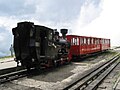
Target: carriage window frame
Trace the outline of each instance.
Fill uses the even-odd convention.
[[[71,37],[71,45],[73,45],[73,39]]]

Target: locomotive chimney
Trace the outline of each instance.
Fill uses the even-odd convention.
[[[61,29],[61,31],[63,39],[67,38],[66,37],[66,35],[68,31],[68,29]]]

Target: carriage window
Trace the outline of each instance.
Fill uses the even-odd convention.
[[[105,40],[103,38],[103,44],[105,44]]]
[[[75,39],[73,37],[73,46],[75,43]]]
[[[104,44],[104,40],[102,38],[102,44]]]
[[[91,44],[93,44],[93,38],[91,38]]]
[[[101,39],[99,39],[99,44],[101,44]]]
[[[77,45],[77,38],[74,38],[74,42],[75,40],[74,45]]]
[[[108,43],[109,45],[109,41],[108,39]]]
[[[97,39],[96,42],[96,44],[99,44],[99,39]]]
[[[75,42],[74,45],[77,45],[77,38],[75,38]]]
[[[82,46],[83,42],[83,38],[80,38],[80,43]]]
[[[82,38],[80,38],[80,46],[82,43]]]
[[[108,44],[108,40],[106,40],[107,45]]]
[[[86,38],[84,38],[84,44],[86,44]]]
[[[93,44],[97,43],[96,42],[94,37],[93,40]]]
[[[90,38],[88,38],[88,46],[90,43]]]
[[[71,45],[79,45],[79,38],[72,38],[71,41]]]
[[[96,37],[96,44],[98,44],[98,39]]]
[[[103,40],[101,38],[101,44],[103,44]]]
[[[77,45],[79,45],[79,38],[77,38]]]
[[[71,41],[71,45],[75,45],[75,38],[72,38]]]
[[[98,44],[98,40],[96,38],[96,44]]]
[[[95,39],[95,44],[97,44],[97,39]]]
[[[96,44],[96,39],[94,37],[94,44]]]

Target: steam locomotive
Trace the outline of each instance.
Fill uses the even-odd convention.
[[[33,22],[19,22],[16,27],[12,29],[12,32],[14,36],[14,44],[15,58],[15,62],[16,60],[18,67],[20,62],[22,66],[27,68],[28,70],[32,68],[38,68],[45,67],[58,66],[62,64],[70,62],[72,59],[77,58],[85,57],[92,54],[99,52],[102,52],[110,49],[110,39],[93,37],[86,36],[72,35],[66,35],[68,31],[67,29],[61,29],[62,36],[60,36],[58,31],[56,29],[52,29],[44,26],[36,25],[35,26]]]
[[[21,64],[21,66],[28,68],[26,69],[37,68],[44,67],[57,66],[64,63],[69,62],[70,62],[69,52],[70,48],[70,44],[66,39],[66,35],[68,31],[67,29],[61,29],[62,36],[60,36],[58,31],[56,29],[52,29],[44,26],[36,25],[35,26],[33,22],[20,22],[16,24],[18,26],[12,29],[13,36],[14,34],[14,39],[13,46],[15,53],[15,62],[16,60],[18,67],[20,62]]]

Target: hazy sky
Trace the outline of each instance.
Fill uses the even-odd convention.
[[[17,24],[17,22],[24,21],[31,21],[39,25],[45,25],[51,28],[57,28],[58,30],[61,28],[68,28],[69,30],[69,34],[75,34],[79,35],[101,37],[106,38],[110,38],[112,46],[120,45],[120,35],[119,37],[120,29],[120,4],[120,0],[0,0],[0,44],[1,42],[0,49],[0,56],[6,55],[11,52],[9,50],[13,38],[11,30],[14,26],[15,28]]]

